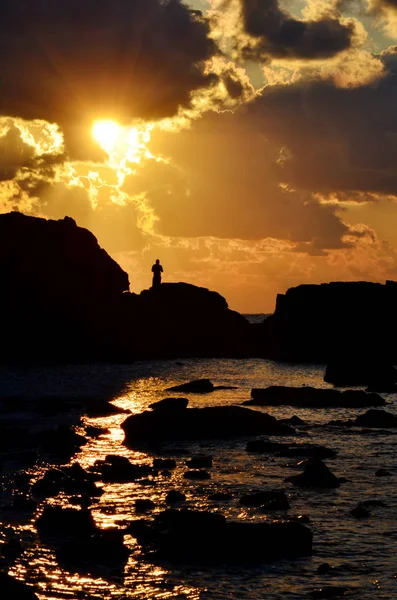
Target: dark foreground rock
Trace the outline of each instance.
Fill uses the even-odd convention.
[[[348,408],[356,408],[374,406],[383,406],[387,403],[382,397],[377,394],[369,394],[363,391],[355,390],[347,390],[343,392],[331,389],[320,389],[307,386],[301,387],[271,386],[263,389],[257,388],[252,389],[251,394],[252,399],[243,403],[245,405],[270,406],[280,406],[285,405],[298,407],[323,408],[335,407]]]
[[[393,414],[383,410],[369,410],[362,415],[360,415],[351,423],[355,426],[370,428],[397,428],[397,416],[393,415]]]
[[[340,486],[339,480],[320,459],[310,459],[307,463],[302,473],[285,478],[285,481],[300,487],[329,488],[336,488]]]
[[[9,575],[5,573],[0,573],[0,591],[1,597],[5,600],[38,600],[38,596],[34,593],[33,589],[29,587],[23,583],[18,581]]]
[[[215,513],[169,509],[157,515],[153,521],[142,525],[135,532],[136,537],[145,550],[152,550],[156,559],[178,564],[218,564],[261,563],[286,558],[294,558],[312,555],[312,532],[306,527],[298,523],[249,523],[227,522],[224,516]]]
[[[165,414],[154,411],[148,411],[128,417],[121,426],[125,433],[124,443],[130,447],[143,442],[154,442],[180,440],[223,438],[257,435],[292,435],[296,432],[292,427],[282,424],[272,416],[238,406],[217,406],[219,407],[192,408],[181,411],[176,414]]]

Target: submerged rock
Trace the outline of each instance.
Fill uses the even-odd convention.
[[[124,443],[131,447],[143,442],[158,442],[162,441],[203,439],[220,438],[218,439],[254,435],[292,435],[296,432],[292,427],[282,424],[270,415],[237,406],[218,406],[214,407],[196,408],[187,409],[176,414],[165,414],[149,411],[128,417],[121,426],[125,433]]]
[[[370,428],[393,428],[397,427],[397,417],[393,414],[383,410],[369,410],[362,415],[360,415],[353,421],[353,425],[356,426]]]
[[[280,490],[281,491],[264,491],[248,494],[243,495],[240,499],[239,504],[246,506],[258,506],[267,508],[271,510],[288,510],[290,507],[287,496],[286,496],[285,492]]]
[[[201,379],[197,380],[193,380],[187,383],[174,386],[166,389],[169,391],[176,391],[190,393],[195,393],[204,394],[213,392],[215,388],[211,381],[208,379]]]
[[[154,520],[138,528],[135,533],[139,543],[146,549],[154,549],[156,558],[178,564],[219,564],[226,563],[233,564],[254,563],[258,564],[283,558],[294,558],[312,555],[312,532],[300,523],[251,523],[227,522],[224,516],[215,513],[196,511],[171,509],[158,514]]]
[[[310,459],[307,463],[302,473],[285,478],[285,481],[301,487],[328,488],[336,488],[340,486],[340,483],[338,479],[320,459]]]
[[[355,408],[373,406],[383,406],[387,403],[382,397],[376,394],[367,394],[366,392],[358,390],[347,390],[343,392],[331,389],[326,389],[314,388],[309,386],[297,387],[275,386],[271,386],[267,388],[253,388],[251,392],[252,400],[245,401],[243,405],[272,406],[280,406],[284,405],[317,408],[339,407],[346,408]]]

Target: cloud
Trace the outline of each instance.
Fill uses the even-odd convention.
[[[190,9],[180,0],[73,0],[50,2],[46,0],[0,0],[0,34],[2,42],[0,57],[0,78],[3,86],[0,101],[0,115],[21,117],[28,120],[41,119],[63,125],[103,117],[118,118],[123,121],[135,118],[154,119],[175,115],[180,107],[190,106],[192,93],[202,88],[207,88],[217,83],[217,76],[206,71],[206,62],[218,53],[217,46],[210,36],[209,25],[201,13]]]

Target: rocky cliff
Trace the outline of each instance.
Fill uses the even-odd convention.
[[[347,358],[363,357],[367,356],[391,359],[397,358],[397,352],[393,343],[397,329],[397,282],[387,281],[386,284],[363,282],[338,282],[316,285],[302,285],[290,289],[284,294],[277,297],[275,313],[257,328],[257,337],[260,355],[279,360],[317,362],[327,362],[343,355]]]
[[[46,362],[61,361],[74,362],[104,360],[109,361],[129,361],[135,359],[198,356],[244,356],[250,352],[250,325],[241,315],[229,310],[226,301],[217,293],[183,283],[163,284],[157,289],[147,290],[138,295],[129,293],[128,276],[120,267],[99,245],[95,237],[88,231],[77,226],[71,217],[56,221],[30,217],[16,212],[0,215],[0,275],[2,286],[0,305],[2,320],[2,337],[0,351],[0,362]]]

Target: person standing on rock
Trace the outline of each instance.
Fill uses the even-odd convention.
[[[159,287],[161,283],[161,273],[163,272],[163,268],[160,263],[160,259],[156,259],[156,261],[151,270],[153,274],[152,285],[153,288]]]

